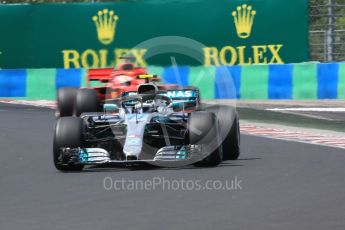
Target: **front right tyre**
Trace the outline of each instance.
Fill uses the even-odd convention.
[[[60,117],[57,122],[55,129],[53,145],[53,159],[55,167],[57,170],[65,172],[72,171],[81,171],[84,166],[82,165],[70,163],[63,162],[63,157],[60,150],[61,148],[66,147],[75,148],[82,147],[83,143],[83,137],[82,133],[84,128],[84,123],[82,119],[78,117]]]

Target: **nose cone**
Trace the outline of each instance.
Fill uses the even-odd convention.
[[[126,114],[125,117],[125,121],[127,125],[127,131],[126,138],[124,146],[123,151],[126,157],[126,159],[130,156],[135,156],[138,160],[142,150],[144,133],[146,124],[151,120],[152,116],[152,114]]]
[[[126,158],[130,156],[136,156],[137,160],[138,159],[140,154],[142,150],[142,140],[141,138],[133,137],[127,137],[123,151],[124,155],[125,153]]]

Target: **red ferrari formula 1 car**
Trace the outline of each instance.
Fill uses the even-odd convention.
[[[69,116],[78,116],[84,112],[96,112],[101,110],[106,99],[113,99],[122,97],[123,93],[136,92],[139,85],[160,80],[156,75],[149,74],[145,68],[133,66],[135,65],[128,60],[131,58],[123,58],[125,61],[116,68],[89,69],[87,77],[87,87],[78,89],[76,88],[66,87],[58,89],[57,102],[57,111],[60,117]],[[164,90],[177,88],[181,88],[176,85],[160,84],[159,83],[158,88]],[[90,86],[91,81],[99,81],[106,84],[103,86]]]

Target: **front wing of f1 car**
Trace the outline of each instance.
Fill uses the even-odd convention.
[[[175,167],[179,165],[187,165],[192,164],[203,158],[207,156],[202,150],[202,146],[198,145],[188,145],[186,146],[168,146],[160,148],[154,155],[153,159],[138,159],[130,158],[118,160],[110,159],[112,158],[109,152],[102,148],[62,148],[61,150],[64,157],[60,164],[71,164],[107,166],[131,166],[147,164],[169,167]]]

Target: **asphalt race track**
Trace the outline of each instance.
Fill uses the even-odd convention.
[[[52,143],[55,118],[52,110],[40,108],[0,104],[0,226],[0,230],[21,229],[31,230],[56,229],[184,229],[284,229],[288,230],[295,229],[344,229],[345,223],[345,150],[243,135],[241,144],[242,152],[241,159],[234,162],[224,162],[220,167],[203,169],[191,167],[176,169],[152,169],[130,170],[122,168],[108,169],[88,169],[80,173],[62,173],[55,170],[52,161]],[[158,177],[168,181],[179,180],[213,180],[226,181],[237,180],[241,185],[235,190],[197,190],[188,191],[184,189],[156,189],[127,191],[104,188],[104,178],[115,180],[151,180]]]

